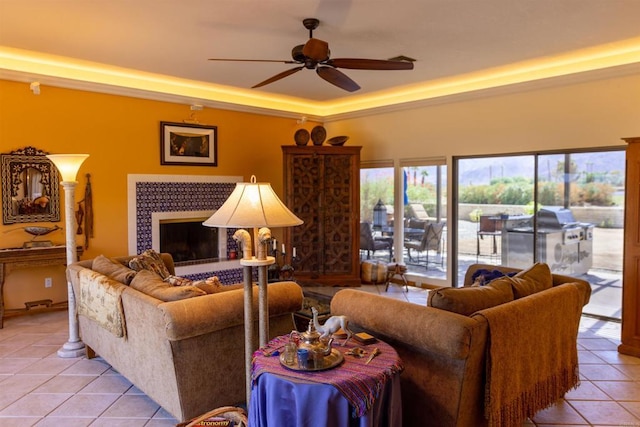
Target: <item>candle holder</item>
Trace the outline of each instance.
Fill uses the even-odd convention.
[[[274,282],[279,281],[281,277],[281,266],[278,260],[278,255],[280,252],[277,248],[277,241],[274,239],[272,239],[272,243],[268,245],[269,249],[269,254],[275,259],[275,263],[269,266],[268,271],[268,282]]]

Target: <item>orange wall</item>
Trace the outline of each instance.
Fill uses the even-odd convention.
[[[127,254],[127,174],[163,174],[241,176],[247,181],[253,173],[258,180],[271,182],[276,192],[282,197],[282,158],[280,146],[294,144],[293,135],[300,127],[295,120],[255,114],[205,108],[195,114],[200,123],[218,126],[218,166],[160,166],[160,121],[180,122],[189,117],[191,111],[188,105],[125,97],[45,86],[41,86],[41,95],[34,95],[29,89],[29,84],[0,80],[0,152],[5,153],[27,146],[32,146],[51,153],[87,153],[91,156],[84,162],[79,173],[76,201],[82,199],[86,182],[85,174],[90,173],[94,211],[94,237],[82,258],[89,259],[101,254],[116,256]],[[24,308],[24,302],[50,297],[55,302],[66,301],[66,285],[63,268],[43,268],[30,271],[16,270],[7,275],[4,292],[6,308]],[[25,225],[53,226],[50,222],[38,224],[16,224],[0,226],[0,248],[17,247],[32,236],[18,229]],[[64,244],[65,235],[62,230],[45,236],[56,243]],[[53,277],[53,289],[44,289],[44,277]],[[303,127],[310,129],[318,123],[306,122]],[[83,243],[84,236],[78,236],[78,242]],[[64,228],[64,218],[57,224]],[[64,201],[60,206],[64,217]]]

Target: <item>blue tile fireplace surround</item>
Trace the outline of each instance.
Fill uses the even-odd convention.
[[[235,187],[237,182],[241,181],[242,177],[196,176],[162,175],[128,175],[129,241],[129,253],[137,253],[152,248],[152,214],[162,212],[211,211],[215,211],[224,203]],[[183,275],[193,280],[198,280],[217,275],[223,284],[239,283],[243,281],[242,267],[227,268],[229,263],[221,262],[220,269],[216,269],[215,262],[211,271],[192,273]],[[227,253],[221,255],[221,261],[227,261],[231,249],[235,248],[236,244],[232,237],[236,229],[220,229],[220,238],[226,238]]]

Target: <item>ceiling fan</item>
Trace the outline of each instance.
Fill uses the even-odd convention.
[[[322,40],[313,38],[313,30],[317,28],[320,20],[313,18],[308,18],[303,20],[304,27],[309,30],[309,39],[305,44],[295,46],[292,50],[292,60],[229,59],[213,58],[208,59],[214,61],[266,62],[275,62],[289,64],[298,64],[298,66],[277,74],[251,87],[256,88],[267,85],[293,74],[305,68],[310,69],[315,69],[317,74],[326,81],[346,91],[353,92],[361,88],[358,84],[336,68],[368,70],[413,70],[413,60],[408,58],[384,60],[351,58],[339,58],[331,59],[328,43]]]

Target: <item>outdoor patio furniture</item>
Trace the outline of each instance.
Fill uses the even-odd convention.
[[[360,223],[360,251],[367,251],[367,259],[370,259],[372,254],[375,255],[375,251],[380,250],[385,250],[389,251],[389,262],[392,258],[393,242],[393,237],[374,236],[371,223],[365,221]]]
[[[483,240],[484,236],[488,236],[492,238],[492,249],[491,256],[496,257],[498,256],[497,245],[497,236],[501,236],[502,232],[503,221],[494,215],[480,215],[478,223],[477,240],[477,245],[476,262],[481,254],[481,248],[480,241]]]
[[[434,218],[429,216],[427,212],[422,204],[412,203],[413,204],[409,204],[409,212],[411,217],[414,218],[425,221],[428,220],[433,220]]]
[[[440,266],[443,267],[442,244],[442,235],[445,224],[444,222],[438,222],[434,223],[427,223],[425,226],[425,231],[420,240],[406,240],[403,246],[407,249],[407,253],[410,262],[414,262],[411,252],[412,249],[418,252],[415,262],[420,264],[420,254],[424,252],[425,254],[425,267],[428,268],[429,262],[429,251],[434,251],[438,254],[440,254]]]

